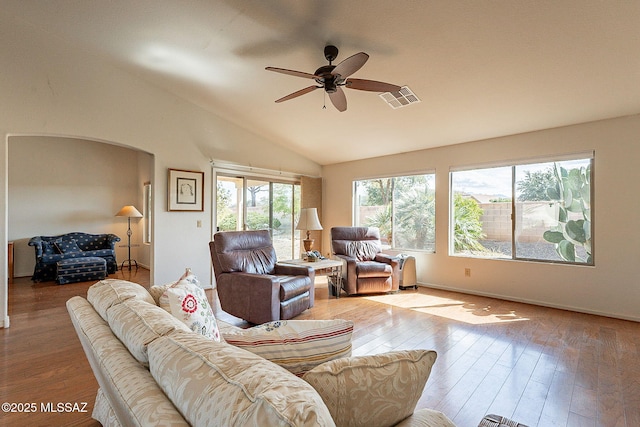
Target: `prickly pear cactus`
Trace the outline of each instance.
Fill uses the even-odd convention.
[[[554,162],[554,173],[556,180],[556,186],[546,189],[551,200],[559,201],[558,225],[545,232],[542,237],[547,241],[555,244],[555,249],[561,258],[570,262],[592,263],[591,232],[591,210],[590,206],[591,190],[590,184],[591,176],[591,166],[567,170]],[[581,258],[576,250],[579,246],[584,248],[585,257]]]

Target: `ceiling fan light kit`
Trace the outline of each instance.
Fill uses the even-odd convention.
[[[338,56],[339,49],[331,44],[324,47],[324,55],[329,64],[320,67],[312,74],[293,70],[271,67],[266,67],[266,70],[303,78],[313,79],[317,84],[302,89],[285,96],[275,101],[277,104],[300,96],[318,89],[324,89],[334,106],[341,112],[346,111],[347,107],[346,97],[342,87],[364,91],[379,92],[399,92],[402,88],[397,85],[371,80],[347,78],[363,67],[369,58],[369,54],[362,52],[353,55],[334,66],[333,62]]]

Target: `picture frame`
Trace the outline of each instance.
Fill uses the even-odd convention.
[[[204,211],[204,172],[175,169],[168,169],[168,211]]]

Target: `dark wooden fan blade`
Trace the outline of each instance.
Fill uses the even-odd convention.
[[[275,101],[277,103],[283,102],[300,96],[319,88],[318,86],[310,86],[308,87],[300,90],[290,94]]]
[[[362,79],[349,79],[344,83],[347,88],[366,91],[381,92],[396,92],[400,90],[401,86],[396,85],[377,81]]]
[[[298,71],[278,68],[272,67],[265,67],[266,70],[280,73],[294,76],[298,77],[315,79],[319,77],[312,74]]]
[[[360,52],[346,59],[341,62],[333,69],[332,74],[335,75],[340,75],[343,79],[351,75],[357,71],[366,63],[369,58],[369,55],[363,52]]]
[[[330,99],[334,106],[341,112],[346,111],[347,107],[347,101],[344,92],[341,87],[337,87],[337,91],[329,94]]]

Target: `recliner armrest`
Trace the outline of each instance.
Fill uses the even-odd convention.
[[[280,284],[276,276],[238,272],[220,274],[215,281],[223,310],[233,315],[244,319],[251,323],[260,324],[280,318]]]
[[[399,265],[399,261],[397,257],[393,256],[383,253],[378,253],[377,255],[376,253],[375,261],[385,263],[391,265],[393,269],[394,268]]]
[[[389,264],[392,268],[392,291],[396,291],[399,289],[400,273],[400,263],[398,258],[384,253],[377,253],[375,259],[375,261],[384,263]]]
[[[309,276],[313,279],[315,274],[313,268],[306,266],[301,266],[282,264],[275,264],[275,274],[281,275],[300,276]]]

